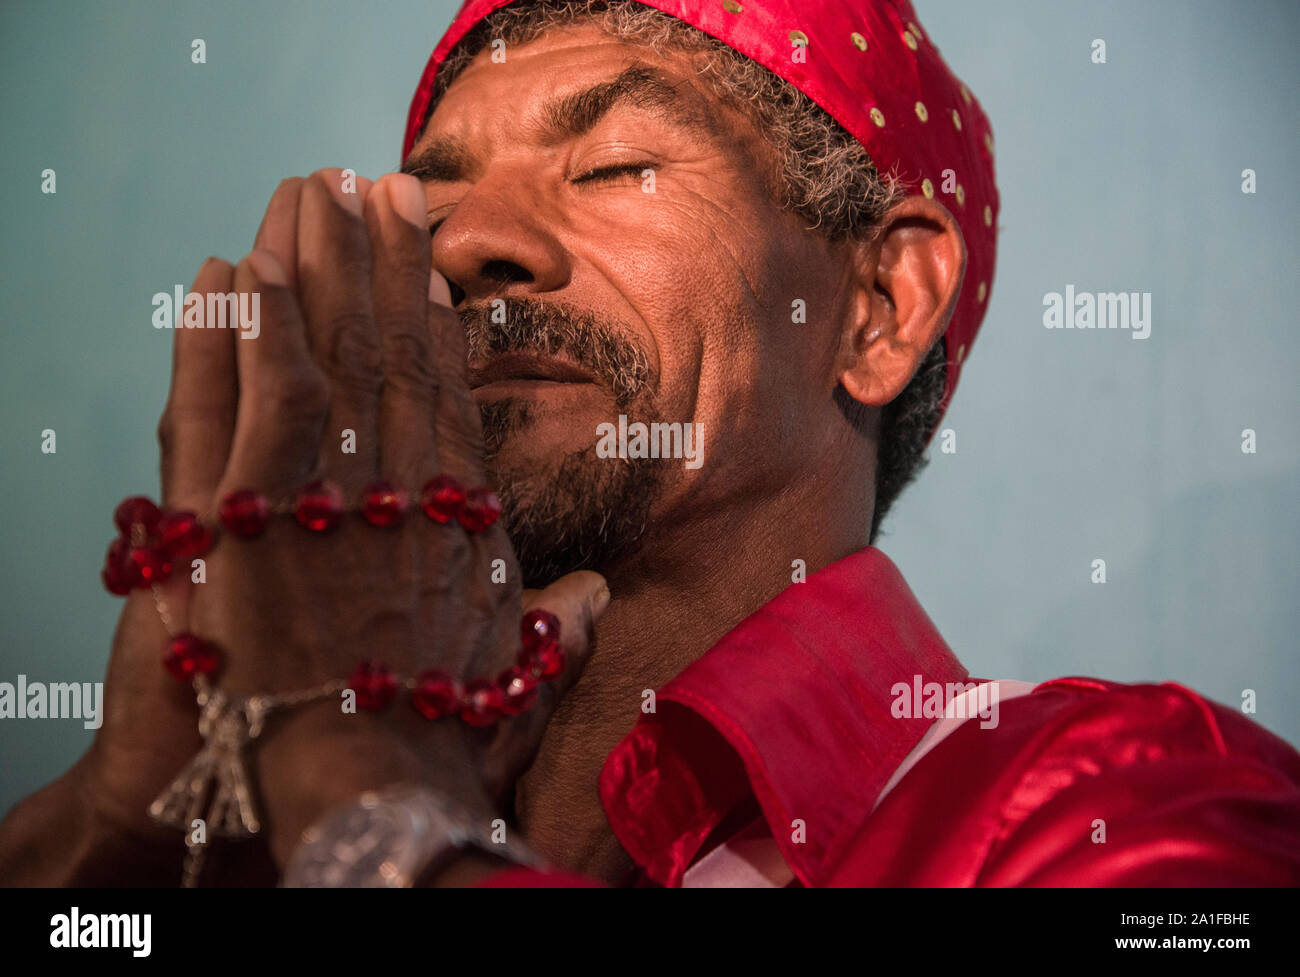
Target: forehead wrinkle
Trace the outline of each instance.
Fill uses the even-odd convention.
[[[536,118],[526,123],[525,128],[542,144],[551,145],[588,133],[612,110],[625,105],[647,112],[697,137],[701,130],[711,137],[717,137],[720,131],[713,118],[694,103],[695,99],[680,90],[684,87],[693,94],[684,81],[675,82],[662,72],[640,62],[633,62],[613,78],[581,90],[561,95],[543,107]]]
[[[700,96],[685,80],[675,81],[664,73],[640,61],[633,61],[615,77],[582,90],[561,95],[542,108],[540,117],[523,122],[524,131],[543,146],[551,146],[590,131],[608,112],[621,105],[629,105],[651,113],[682,130],[699,142],[702,137],[719,144],[728,144],[730,139],[717,119],[700,104]],[[447,134],[423,149],[414,149],[399,171],[414,176],[424,182],[456,182],[470,180],[479,167],[478,161],[463,140]],[[430,109],[425,125],[426,130],[437,108],[436,102]]]

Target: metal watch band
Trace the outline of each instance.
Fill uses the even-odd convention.
[[[527,845],[509,840],[493,841],[494,830],[430,787],[402,784],[367,793],[328,814],[306,831],[280,882],[283,887],[324,888],[409,888],[421,877],[469,845],[517,864],[540,868],[544,862]]]

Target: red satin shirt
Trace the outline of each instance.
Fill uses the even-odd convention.
[[[692,864],[743,829],[760,835],[795,886],[1300,886],[1300,753],[1238,712],[1174,683],[1126,685],[1085,678],[1061,678],[999,704],[994,727],[976,717],[963,721],[915,763],[876,806],[882,790],[936,719],[907,710],[899,684],[968,682],[969,676],[932,625],[891,560],[870,546],[792,586],[748,618],[657,693],[657,712],[644,716],[607,758],[598,784],[601,800],[615,835],[640,868],[625,884],[679,886]],[[484,880],[485,887],[598,885],[575,875],[511,868]]]

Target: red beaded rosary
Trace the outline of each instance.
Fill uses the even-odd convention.
[[[491,678],[480,678],[462,684],[440,670],[430,670],[400,681],[382,663],[360,662],[340,689],[352,689],[358,708],[379,712],[390,706],[400,686],[410,691],[413,708],[430,721],[454,714],[471,726],[487,726],[504,716],[520,715],[536,701],[538,683],[557,677],[564,668],[564,655],[559,645],[559,620],[546,611],[532,610],[521,621],[521,651],[516,665]],[[152,588],[165,624],[171,627],[157,585],[169,579],[176,564],[204,555],[215,543],[216,533],[192,511],[164,512],[150,500],[139,495],[122,501],[113,517],[121,535],[110,544],[101,577],[109,592],[123,596],[133,589]],[[293,503],[274,507],[265,495],[246,489],[231,492],[221,500],[217,514],[221,525],[229,535],[250,540],[263,533],[272,514],[292,514],[298,523],[311,532],[326,532],[338,527],[346,511],[342,492],[335,483],[320,479],[301,489]],[[452,477],[443,474],[428,481],[421,492],[420,508],[433,522],[445,525],[455,521],[469,532],[479,533],[493,526],[500,514],[500,501],[489,487],[466,490]],[[221,654],[213,643],[186,632],[172,636],[163,659],[164,668],[179,681],[186,682],[214,673],[220,666]],[[376,481],[363,490],[359,513],[372,526],[386,528],[399,524],[408,512],[409,494],[386,481]]]
[[[378,712],[390,707],[400,687],[409,691],[412,708],[429,721],[456,714],[467,725],[482,727],[524,712],[537,700],[539,682],[557,678],[565,666],[558,618],[542,609],[526,612],[521,623],[521,649],[516,664],[493,678],[480,678],[462,684],[444,671],[432,669],[402,680],[378,662],[359,662],[348,678],[298,692],[235,696],[213,686],[210,677],[221,667],[221,653],[214,643],[175,628],[160,589],[178,563],[206,554],[216,542],[216,529],[189,511],[164,512],[147,497],[124,499],[113,515],[120,534],[110,545],[101,577],[109,592],[124,596],[134,589],[151,588],[160,617],[171,636],[162,662],[176,680],[193,684],[204,746],[150,806],[150,815],[160,822],[186,831],[187,852],[181,885],[195,886],[207,848],[191,831],[199,819],[215,834],[242,838],[258,833],[261,827],[243,752],[261,733],[270,714],[351,690],[358,708]],[[218,520],[226,533],[245,540],[261,535],[273,514],[291,514],[308,532],[323,533],[338,527],[345,513],[343,494],[336,484],[321,479],[300,490],[294,503],[275,507],[263,494],[247,489],[226,494],[218,506]],[[442,474],[428,481],[421,492],[421,509],[433,522],[444,525],[455,521],[472,534],[487,530],[501,515],[497,495],[486,486],[466,491],[455,479]],[[358,511],[370,525],[381,528],[396,526],[408,513],[408,492],[379,480],[365,488]]]

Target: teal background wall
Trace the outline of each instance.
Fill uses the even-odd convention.
[[[1079,673],[1125,681],[1176,679],[1230,705],[1255,688],[1260,723],[1300,743],[1300,671],[1296,668],[1297,416],[1296,265],[1300,224],[1297,5],[1291,3],[916,1],[923,28],[983,102],[994,124],[1003,207],[999,269],[987,318],[946,425],[957,433],[957,453],[939,454],[894,510],[880,544],[899,564],[949,642],[976,675],[1034,680]],[[171,335],[150,327],[152,293],[189,281],[207,254],[240,259],[279,178],[337,164],[373,177],[396,166],[407,103],[425,59],[452,16],[450,0],[389,2],[10,2],[0,16],[0,172],[0,315],[3,319],[0,449],[0,681],[100,681],[119,605],[97,583],[113,505],[127,493],[157,493],[155,426],[166,393]],[[0,720],[0,811],[68,766],[92,737],[78,720]],[[1066,288],[1152,292],[1153,334],[1046,331],[1041,324],[1043,294]],[[40,453],[42,429],[57,430],[57,455]],[[1108,64],[1090,63],[1092,39],[1106,39]],[[40,193],[40,172],[56,169],[58,194]],[[1092,559],[1107,560],[1108,583],[1090,583]],[[190,63],[191,39],[206,40],[207,64]],[[1242,169],[1258,172],[1258,193],[1241,193]],[[1257,430],[1258,453],[1240,452],[1245,427]]]

